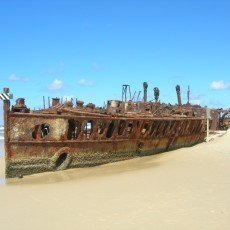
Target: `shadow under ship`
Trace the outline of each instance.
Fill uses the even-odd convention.
[[[205,133],[205,118],[202,116],[197,116],[191,109],[187,110],[181,106],[169,106],[158,102],[159,92],[159,88],[154,88],[155,101],[147,102],[147,89],[148,85],[145,81],[143,85],[144,89],[144,95],[142,101],[127,100],[126,95],[129,85],[123,85],[122,101],[116,100],[109,100],[104,108],[97,108],[94,104],[90,103],[85,106],[83,101],[76,100],[75,106],[73,100],[69,101],[63,102],[58,98],[53,98],[51,105],[43,109],[30,111],[26,106],[24,97],[16,100],[16,104],[10,108],[9,89],[5,87],[3,94],[7,96],[4,101],[4,123],[6,174],[7,178],[15,177],[48,171],[63,170],[68,168],[85,167],[98,165],[143,156],[150,155],[183,147],[191,146],[204,141]],[[178,100],[180,100],[180,95],[179,88],[177,88]]]

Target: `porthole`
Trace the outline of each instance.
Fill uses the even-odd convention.
[[[32,132],[32,137],[37,140],[44,139],[50,132],[50,126],[48,124],[42,123],[44,124],[36,125],[34,128]]]

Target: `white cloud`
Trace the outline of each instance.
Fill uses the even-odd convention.
[[[202,100],[200,99],[204,98],[205,95],[201,93],[194,95],[190,98],[193,100]]]
[[[199,94],[193,95],[190,100],[191,105],[192,104],[199,105],[202,103],[202,99],[206,96],[204,94],[200,93]]]
[[[94,85],[92,81],[89,81],[83,78],[79,80],[78,83],[79,85],[84,86],[93,86]]]
[[[63,81],[60,80],[56,78],[52,83],[48,85],[47,89],[51,91],[54,91],[62,89],[63,85]]]
[[[71,99],[74,99],[74,96],[72,95],[65,95],[62,97],[64,101],[71,101]]]
[[[219,90],[230,89],[230,83],[226,83],[222,80],[218,81],[213,81],[210,86],[211,89],[214,90]]]
[[[21,77],[16,75],[14,73],[10,75],[8,79],[11,81],[18,81],[25,82],[29,81],[29,78],[25,77]]]
[[[197,99],[194,99],[190,101],[192,103],[190,104],[200,105],[201,104],[201,100]]]
[[[16,81],[20,80],[20,78],[14,74],[12,74],[9,76],[9,80],[12,81]]]

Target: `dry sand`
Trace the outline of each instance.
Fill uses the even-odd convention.
[[[140,229],[171,229],[175,230],[182,229],[217,229],[230,229],[230,132],[207,143],[203,143],[193,147],[181,149],[153,156],[140,158],[91,168],[77,169],[26,176],[22,179],[12,179],[6,182],[1,178],[0,193],[0,228],[4,230],[25,229]],[[4,166],[3,157],[0,157],[0,177],[4,178],[3,168]]]

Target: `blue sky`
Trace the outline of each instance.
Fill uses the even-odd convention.
[[[149,0],[112,0],[108,1],[102,0],[39,0],[35,1],[25,0],[0,0],[0,85],[9,87],[15,98],[25,97],[27,105],[32,108],[42,107],[42,96],[59,97],[72,97],[101,105],[108,99],[121,99],[121,84],[130,84],[132,92],[142,90],[143,81],[149,82],[149,100],[153,99],[152,89],[157,86],[160,90],[160,101],[165,102],[176,103],[175,85],[180,83],[182,90],[182,99],[185,103],[187,86],[190,85],[192,102],[211,107],[229,107],[230,87],[230,0],[224,0],[163,0],[159,1]]]

